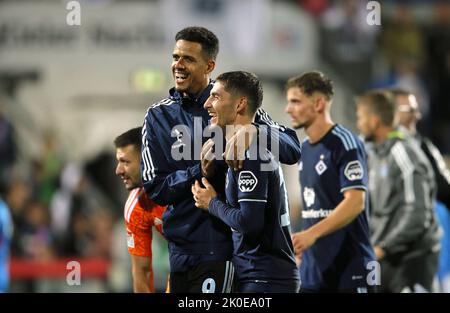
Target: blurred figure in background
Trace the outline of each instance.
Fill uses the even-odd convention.
[[[117,137],[114,141],[117,161],[116,174],[122,179],[125,186],[130,193],[124,209],[124,215],[127,232],[127,242],[128,250],[131,256],[131,261],[134,292],[155,292],[152,263],[152,231],[154,226],[162,235],[162,214],[166,208],[156,204],[148,198],[142,186],[140,167],[141,159],[142,131],[142,127],[138,127],[130,130]]]
[[[367,24],[367,16],[366,1],[350,0],[343,0],[333,2],[320,17],[321,35],[321,55],[339,74],[353,90],[360,90],[369,83],[373,67],[373,63],[377,56],[376,39],[382,27]],[[349,67],[353,70],[348,71]]]
[[[417,123],[421,120],[421,115],[416,97],[408,91],[401,89],[391,89],[396,103],[397,109],[396,120],[399,125],[400,130],[404,132],[406,136],[417,143],[425,154],[430,163],[433,168],[437,185],[437,201],[434,207],[440,223],[444,231],[444,235],[441,242],[441,250],[438,275],[440,280],[443,285],[445,281],[450,279],[450,171],[446,165],[443,157],[438,148],[432,143],[430,139],[421,135],[417,130]],[[448,292],[450,292],[450,286],[442,286]]]
[[[39,201],[46,205],[49,205],[53,196],[59,187],[60,180],[60,176],[63,166],[63,159],[59,151],[58,141],[55,133],[51,131],[46,131],[43,137],[42,150],[40,158],[34,162],[36,169],[36,190]]]
[[[0,192],[5,191],[10,180],[11,170],[13,166],[16,159],[17,149],[14,138],[14,128],[10,121],[7,119],[6,115],[3,111],[3,103],[0,102]]]
[[[330,112],[334,94],[333,82],[320,72],[309,72],[288,80],[286,87],[287,106],[285,111],[291,116],[293,128],[304,128],[308,137],[304,141],[299,171],[302,199],[304,204],[302,214],[302,231],[292,234],[293,243],[296,255],[301,258],[300,270],[301,280],[301,292],[345,292],[364,293],[376,291],[375,281],[373,285],[365,278],[369,275],[368,264],[376,259],[371,245],[367,211],[369,206],[367,191],[368,180],[366,155],[362,142],[352,133],[342,126],[332,121]]]
[[[381,271],[381,292],[402,292],[423,290],[432,291],[432,282],[436,273],[440,246],[439,241],[439,227],[436,221],[433,210],[433,203],[435,199],[436,189],[432,167],[419,147],[404,139],[403,134],[394,128],[395,108],[394,99],[390,93],[381,91],[371,91],[357,97],[357,127],[366,140],[375,142],[372,153],[369,157],[369,186],[371,201],[371,237],[376,256],[380,263]]]
[[[10,242],[12,238],[13,228],[11,216],[8,207],[4,201],[0,197],[0,293],[8,291],[9,281],[9,256]]]

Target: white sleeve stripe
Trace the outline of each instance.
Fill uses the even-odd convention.
[[[398,160],[399,166],[401,167],[403,171],[408,172],[412,172],[413,170],[413,165],[407,154],[405,149],[404,148],[401,144],[398,143],[393,146],[392,151],[395,159]]]
[[[222,293],[225,293],[225,291],[228,281],[227,282],[228,277],[229,267],[229,261],[226,261],[225,273],[223,285],[222,289]]]
[[[430,192],[430,184],[425,181],[422,181],[422,185],[424,193],[424,199],[427,210],[428,209],[433,207],[431,202]]]
[[[443,157],[437,148],[433,145],[428,145],[428,147],[432,155],[435,159],[438,167],[441,172],[441,174],[450,185],[450,171],[447,167],[445,161]]]
[[[143,181],[148,181],[154,178],[154,167],[151,156],[150,151],[148,146],[148,142],[146,136],[147,136],[147,132],[145,123],[144,121],[144,125],[142,133],[143,149],[142,153],[142,157],[144,168],[143,167],[142,177]]]
[[[124,218],[127,219],[128,212],[129,208],[129,205],[133,200],[137,193],[139,189],[137,188],[133,190],[132,190],[125,204],[124,209]]]
[[[139,198],[138,195],[132,203],[128,210],[126,218],[126,221],[129,222],[130,220],[131,215]]]
[[[155,108],[162,105],[169,106],[175,103],[176,102],[169,98],[165,98],[167,99],[164,99],[159,102],[152,105],[151,105],[149,109]]]
[[[412,163],[400,141],[393,146],[392,150],[394,158],[400,169],[404,180],[405,198],[406,203],[413,203],[415,200],[414,188],[413,171],[413,167]]]
[[[234,266],[232,262],[230,261],[226,261],[230,263],[230,269],[228,279],[227,286],[225,291],[226,293],[230,293],[231,291],[234,275]]]
[[[125,204],[125,206],[126,208],[135,196],[138,190],[138,188],[136,188],[131,191]]]
[[[363,185],[354,185],[356,186],[351,186],[345,187],[340,190],[341,194],[344,191],[354,189],[362,189],[366,191],[367,191],[367,187]]]
[[[245,202],[243,201],[250,202],[265,202],[263,203],[267,202],[267,200],[261,199],[239,199],[238,202]]]

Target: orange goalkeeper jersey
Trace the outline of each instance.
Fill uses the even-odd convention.
[[[127,233],[127,244],[129,253],[138,256],[150,257],[150,285],[151,283],[150,289],[154,292],[153,279],[153,274],[151,256],[152,258],[152,227],[155,227],[162,235],[162,215],[165,209],[165,207],[158,205],[148,198],[143,187],[139,187],[132,190],[130,193],[124,208],[124,215]]]

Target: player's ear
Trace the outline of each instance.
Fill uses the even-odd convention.
[[[207,65],[206,74],[210,74],[215,68],[216,62],[215,64],[215,60],[211,59],[210,58],[207,62]]]
[[[241,97],[238,99],[237,108],[237,113],[242,115],[245,114],[248,105],[247,100],[247,98],[245,97]]]
[[[319,112],[323,112],[325,110],[326,106],[326,102],[323,96],[321,95],[315,95],[314,98],[314,106],[316,111]]]

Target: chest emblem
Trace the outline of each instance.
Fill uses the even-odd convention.
[[[327,167],[324,161],[323,163],[323,160],[320,160],[316,165],[315,167],[316,171],[319,175],[321,175],[326,171]]]

